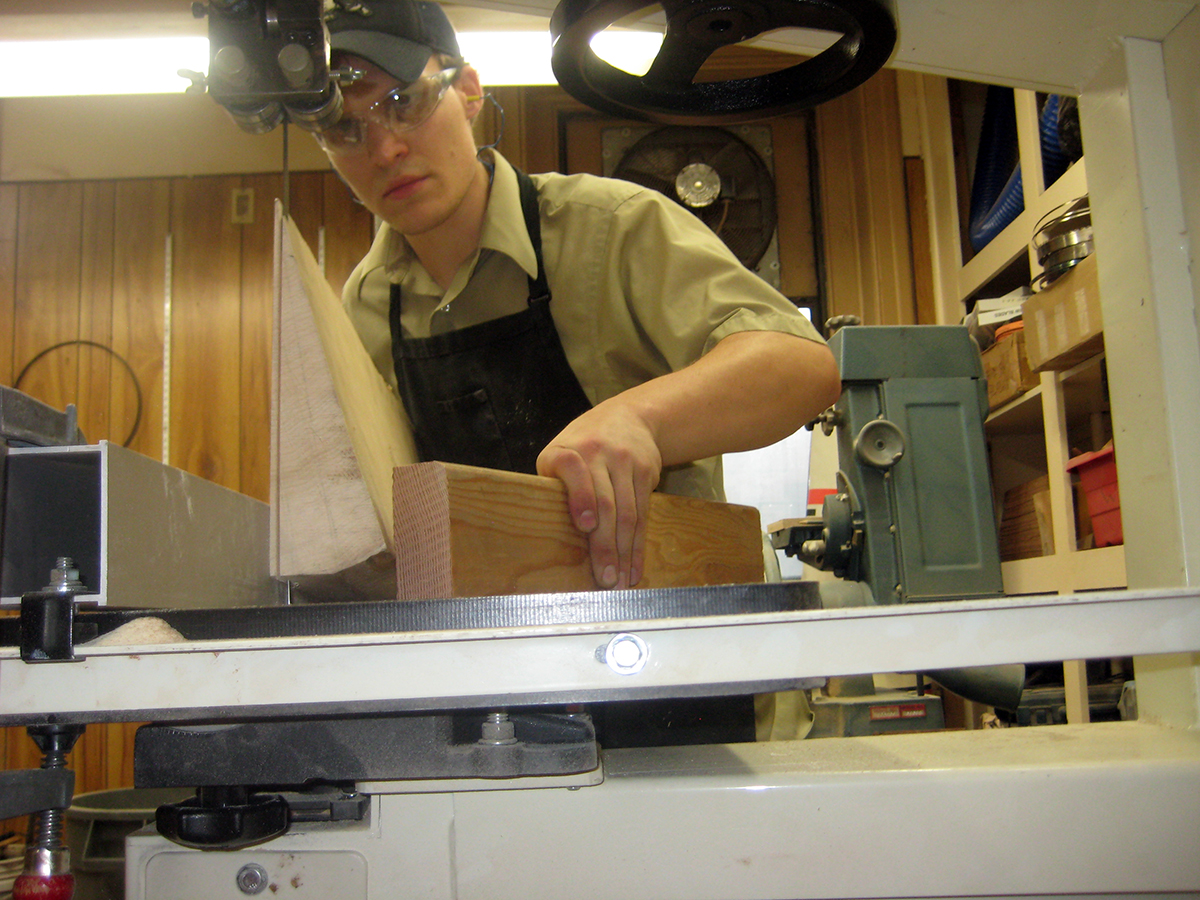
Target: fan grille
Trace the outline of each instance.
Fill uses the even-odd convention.
[[[696,208],[685,206],[705,222],[725,243],[745,266],[755,268],[769,248],[776,226],[775,188],[771,173],[757,152],[738,136],[721,128],[670,126],[653,131],[636,142],[624,155],[611,174],[615,177],[640,184],[681,202],[675,184],[677,175],[688,165],[699,163],[710,167],[720,175],[721,188],[718,197],[707,206]]]

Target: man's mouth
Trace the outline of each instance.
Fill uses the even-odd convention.
[[[394,181],[384,190],[384,198],[391,200],[396,200],[403,199],[413,194],[426,179],[422,176],[405,176]]]

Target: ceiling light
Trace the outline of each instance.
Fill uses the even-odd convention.
[[[196,36],[88,39],[52,41],[0,41],[0,97],[88,96],[93,95],[171,93],[182,92],[190,83],[178,74],[179,69],[206,71],[208,64],[208,39]]]
[[[182,69],[203,72],[208,70],[209,42],[205,36],[162,36],[154,37],[20,41],[0,41],[0,97],[29,97],[172,93],[182,93],[191,83],[177,73]],[[556,84],[550,65],[551,41],[548,31],[463,31],[458,38],[465,58],[478,70],[485,86]],[[591,43],[596,54],[618,68],[639,76],[645,73],[658,50],[662,35],[646,32],[610,30],[597,34]]]

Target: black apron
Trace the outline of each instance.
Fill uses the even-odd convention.
[[[389,317],[391,326],[393,358],[400,394],[411,422],[420,459],[536,474],[536,459],[540,452],[568,423],[592,407],[566,358],[549,310],[551,298],[543,264],[537,191],[529,176],[517,171],[523,216],[537,259],[537,277],[529,279],[528,308],[512,315],[429,338],[401,338],[401,286],[391,286]],[[600,744],[609,748],[754,741],[753,697],[733,697],[611,702],[590,707]]]
[[[392,284],[390,302],[393,359],[401,398],[412,423],[415,442],[421,459],[535,474],[537,454],[572,420],[592,407],[566,358],[549,310],[551,298],[543,263],[536,187],[528,176],[518,171],[522,212],[537,260],[537,277],[529,279],[528,307],[517,313],[455,331],[426,338],[400,338],[401,288]]]

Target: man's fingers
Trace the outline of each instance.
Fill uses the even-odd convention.
[[[615,508],[614,513],[614,539],[618,561],[618,586],[623,588],[631,586],[633,561],[640,518],[637,494],[630,469],[623,468],[620,472],[612,473],[614,489]]]
[[[618,548],[617,527],[617,499],[610,473],[602,464],[593,463],[591,478],[596,500],[597,525],[589,535],[589,551],[591,556],[594,579],[600,587],[613,588],[619,585],[622,574],[622,562]]]
[[[644,571],[645,559],[645,549],[647,533],[649,500],[656,483],[652,484],[648,482],[642,485],[642,490],[637,492],[637,521],[634,534],[629,577],[629,586],[633,587],[638,584]]]
[[[558,478],[562,481],[566,490],[569,514],[575,527],[586,534],[593,533],[599,522],[595,487],[587,464],[577,452],[561,447],[550,446],[544,449],[537,459],[537,471],[539,475]]]
[[[628,588],[639,581],[644,571],[646,520],[650,494],[656,486],[661,470],[661,456],[652,434],[640,418],[619,405],[606,401],[573,421],[538,456],[537,473],[559,478],[566,487],[570,514],[576,527],[587,534],[595,584],[605,588]]]

